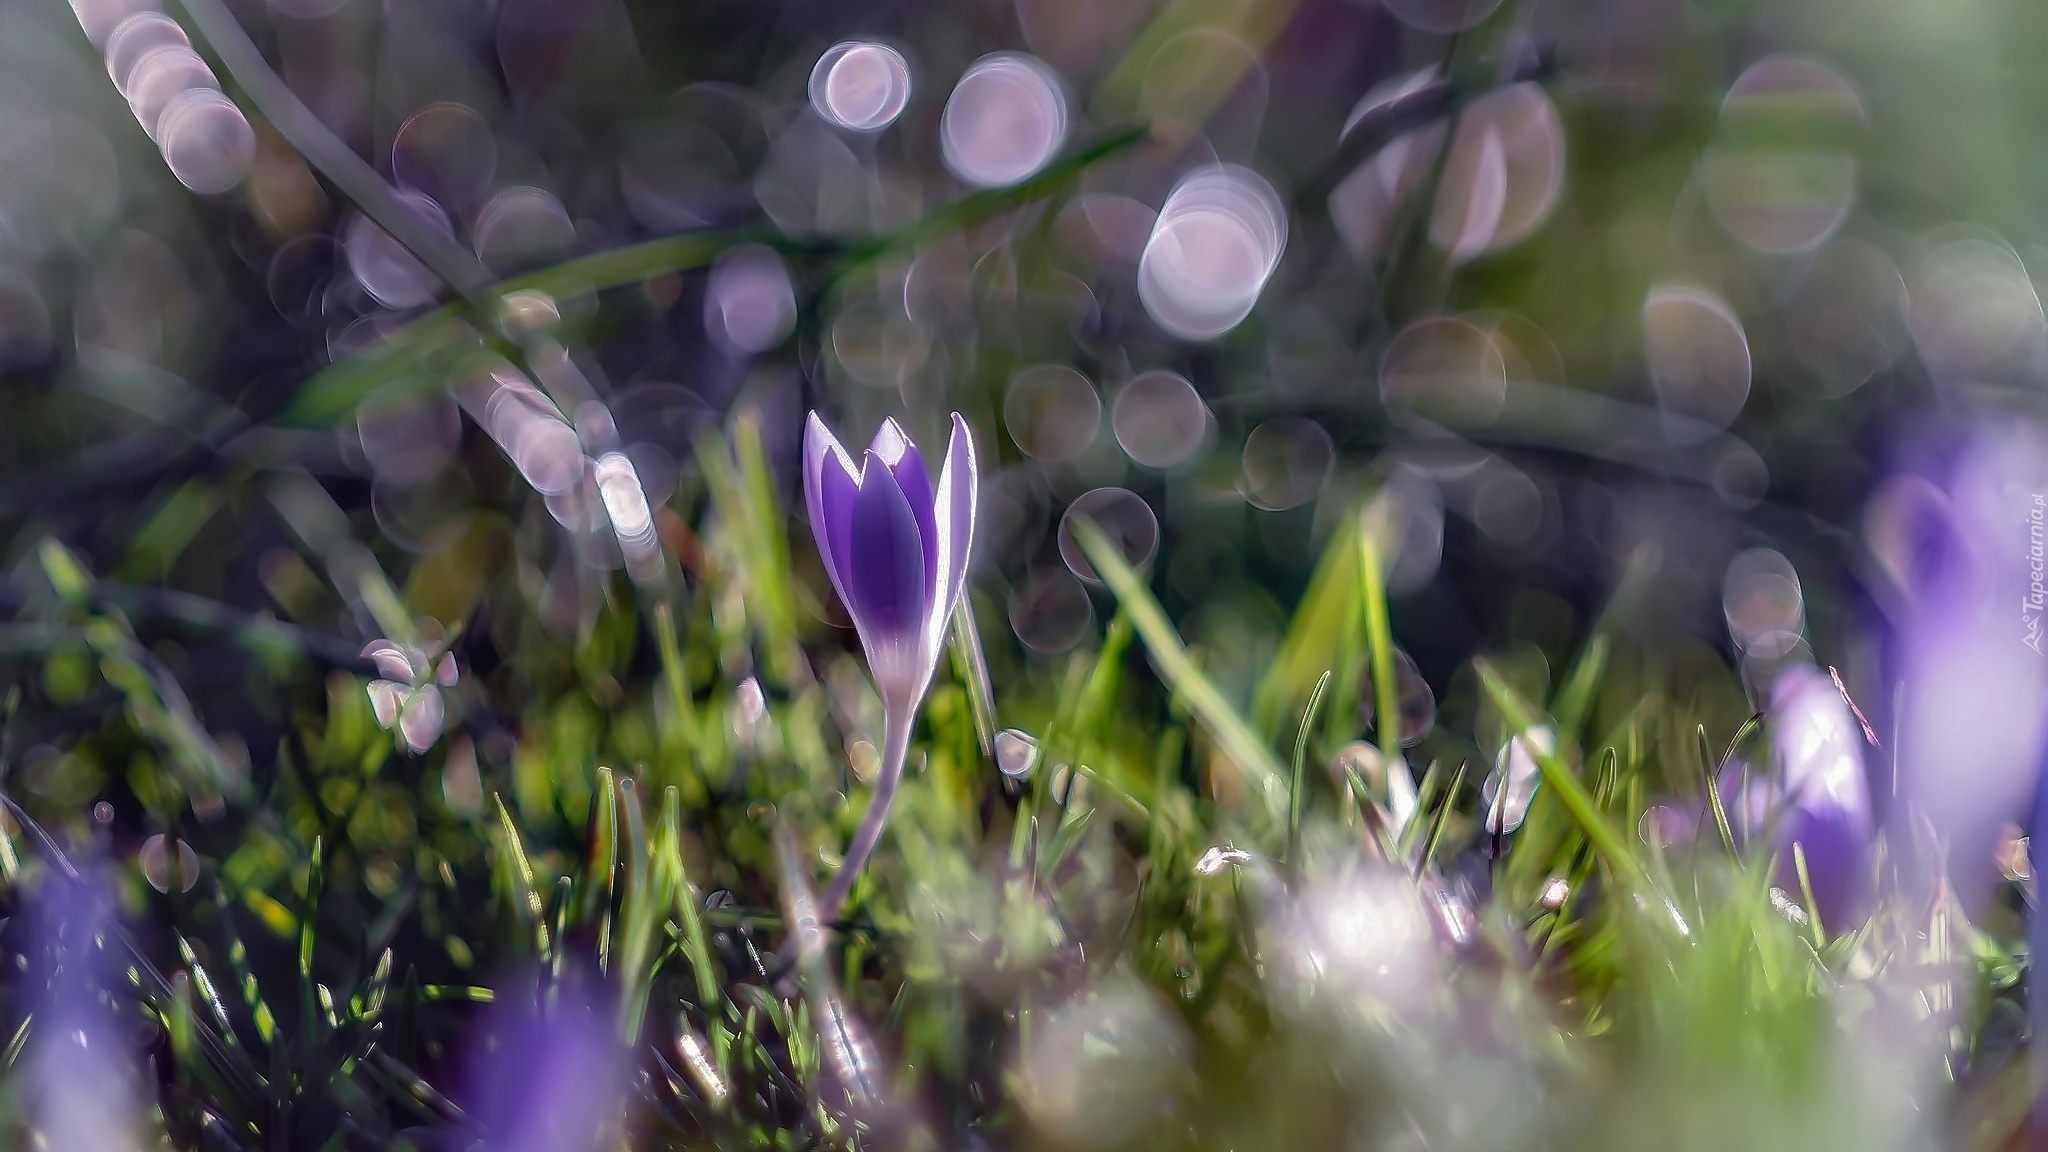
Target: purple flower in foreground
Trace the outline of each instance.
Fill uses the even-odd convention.
[[[102,1152],[136,1152],[159,1145],[145,1114],[143,1082],[120,1006],[118,978],[109,969],[110,931],[117,927],[116,905],[97,868],[67,878],[68,865],[44,873],[26,906],[32,953],[49,967],[34,973],[49,980],[36,1008],[22,1083],[23,1100],[40,1136],[34,1146]]]
[[[1810,665],[1798,665],[1782,671],[1771,688],[1772,742],[1783,778],[1784,807],[1776,838],[1780,861],[1780,883],[1792,892],[1799,891],[1794,846],[1798,845],[1805,859],[1821,923],[1839,926],[1855,916],[1863,905],[1871,882],[1869,850],[1873,829],[1862,751],[1864,736],[1840,690],[1829,677]]]
[[[963,588],[973,533],[978,469],[966,420],[954,413],[946,455],[934,484],[918,450],[894,420],[884,420],[858,467],[814,411],[808,419],[804,447],[804,486],[812,527],[826,569],[857,630],[885,712],[883,760],[867,815],[847,853],[841,872],[820,903],[820,921],[831,920],[879,836],[900,775],[912,725],[943,648],[946,629]]]
[[[588,973],[572,969],[566,979],[550,988],[545,1005],[508,999],[487,1013],[485,1034],[472,1056],[470,1112],[484,1130],[483,1152],[601,1152],[618,1147],[633,1056],[607,1026],[611,1015],[600,997],[585,994]]]
[[[1982,899],[1998,878],[1994,857],[2003,825],[2021,816],[2048,763],[2048,663],[2029,643],[2029,622],[2040,619],[2031,602],[2034,502],[2048,497],[2048,431],[2023,419],[1976,423],[1959,439],[1948,464],[1899,476],[1874,498],[1865,523],[1871,549],[1900,583],[1894,603],[1891,645],[1902,687],[1897,754],[1898,802],[1891,810],[1902,827],[1931,831],[1967,907]],[[1894,846],[1916,842],[1894,832]],[[1912,500],[1896,500],[1897,492],[1918,492]]]

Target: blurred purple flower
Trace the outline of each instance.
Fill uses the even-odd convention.
[[[808,419],[804,447],[804,485],[812,528],[829,577],[855,623],[885,714],[883,759],[868,813],[847,852],[843,867],[819,906],[820,921],[831,921],[880,835],[906,756],[910,730],[943,648],[945,633],[964,583],[975,520],[977,469],[972,437],[964,418],[954,413],[947,453],[934,486],[918,450],[893,419],[883,421],[858,467],[814,411]]]
[[[1780,883],[1790,893],[1800,892],[1793,846],[1798,845],[1805,858],[1821,923],[1839,927],[1855,917],[1867,901],[1870,883],[1871,810],[1862,754],[1863,733],[1851,716],[1848,703],[1831,679],[1810,665],[1796,665],[1781,672],[1771,688],[1772,739],[1784,784],[1782,816],[1776,832]]]
[[[606,1026],[611,1016],[575,996],[571,985],[563,985],[544,1012],[529,1006],[499,1009],[494,1035],[495,1044],[479,1055],[474,1077],[474,1114],[484,1127],[488,1152],[593,1152],[616,1144],[617,1130],[606,1132],[619,1119],[628,1066],[625,1051]]]
[[[2028,644],[2030,622],[2038,617],[2029,599],[2032,510],[2048,493],[2048,435],[2022,419],[1973,428],[1933,489],[1937,496],[1911,523],[1891,528],[1905,543],[1890,545],[1913,562],[1900,568],[1910,576],[1894,611],[1892,638],[1904,689],[1898,755],[1899,815],[1930,828],[1946,851],[1957,889],[1969,899],[1985,891],[1996,876],[1993,859],[2002,826],[2019,817],[2040,776],[2048,743],[2048,661]],[[1881,501],[1875,501],[1865,529],[1880,560],[1886,546]]]
[[[1895,584],[1890,647],[1901,677],[1894,845],[1916,844],[1922,831],[1930,832],[1942,857],[1901,877],[1939,876],[1943,863],[1967,909],[1989,894],[1996,879],[2001,830],[2033,795],[2032,844],[2048,839],[2048,663],[2039,648],[2043,605],[2036,597],[2043,519],[2048,519],[2048,430],[2018,414],[2007,413],[1977,422],[1958,437],[1926,433],[1908,448],[1955,447],[1947,462],[1904,469],[1874,495],[1865,514],[1865,540],[1875,560]],[[2036,1035],[2048,1029],[2048,966],[2033,965],[2029,972],[2030,1020]],[[2048,917],[2031,915],[2030,947],[2034,955],[2048,954]],[[2036,1093],[2034,1131],[2048,1130],[2048,1094]]]
[[[61,1149],[92,1149],[96,1152],[137,1152],[155,1142],[144,1114],[144,1093],[136,1059],[110,991],[115,988],[104,952],[116,926],[115,908],[102,878],[92,869],[76,875],[67,863],[60,872],[46,874],[28,909],[35,950],[47,964],[48,986],[32,1020],[26,1100],[44,1146]]]

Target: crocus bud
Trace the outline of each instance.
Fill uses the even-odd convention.
[[[963,587],[975,513],[977,481],[973,442],[963,417],[954,413],[947,453],[934,486],[918,450],[892,418],[883,422],[858,467],[814,411],[805,430],[804,481],[813,531],[829,577],[855,624],[880,695],[893,717],[915,711],[935,669],[950,616]]]
[[[946,456],[934,484],[916,447],[893,420],[883,421],[858,468],[814,411],[807,422],[804,458],[805,491],[814,535],[828,575],[856,625],[885,713],[883,760],[868,810],[845,855],[842,870],[817,906],[821,924],[832,920],[881,833],[903,766],[911,728],[943,648],[946,629],[964,584],[975,518],[977,471],[972,439],[965,420],[955,412]]]
[[[1782,671],[1771,687],[1772,744],[1783,776],[1783,804],[1776,838],[1780,861],[1780,885],[1797,892],[1795,843],[1804,857],[1821,922],[1839,927],[1855,916],[1866,903],[1870,884],[1870,846],[1873,828],[1862,753],[1865,738],[1840,690],[1827,675],[1809,665],[1798,665]]]

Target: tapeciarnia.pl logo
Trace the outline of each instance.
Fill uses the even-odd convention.
[[[2048,497],[2038,493],[2033,495],[2027,518],[2029,539],[2027,553],[2030,581],[2028,591],[2023,601],[2023,643],[2038,654],[2043,654],[2044,611],[2048,611],[2048,572],[2048,546],[2044,546],[2044,518],[2048,518]]]

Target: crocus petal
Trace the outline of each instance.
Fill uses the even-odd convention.
[[[1893,636],[1905,685],[1896,763],[1902,804],[1893,807],[1897,818],[1916,821],[1923,816],[1951,853],[1949,878],[1969,906],[1998,880],[1993,851],[2003,825],[2021,815],[2048,765],[2048,664],[2037,651],[2038,635],[2027,630],[2044,618],[2031,602],[2032,502],[2048,491],[2048,440],[2027,422],[2000,420],[1970,428],[1954,449],[1944,490],[1948,498],[1943,564],[1931,565]]]
[[[942,465],[934,508],[936,539],[929,552],[934,558],[938,577],[930,616],[925,623],[926,650],[934,661],[943,646],[943,636],[964,584],[974,527],[978,487],[978,470],[972,435],[963,417],[955,412],[946,456]]]
[[[1839,808],[1796,809],[1786,814],[1779,835],[1777,884],[1789,893],[1800,892],[1802,885],[1797,868],[1798,857],[1804,857],[1807,869],[1806,885],[1811,885],[1816,912],[1824,925],[1837,928],[1853,925],[1868,907],[1872,885],[1870,831],[1866,823]]]
[[[467,1102],[489,1138],[482,1146],[497,1152],[588,1152],[613,1146],[604,1139],[606,1121],[622,1107],[630,1053],[612,1033],[597,997],[583,995],[584,973],[573,972],[550,992],[548,1009],[543,1015],[535,1005],[507,1002],[490,1009],[500,1043],[479,1046],[470,1061],[474,1088]]]
[[[894,477],[871,456],[864,463],[861,486],[853,503],[849,554],[842,564],[846,599],[869,653],[871,665],[883,664],[884,649],[916,648],[928,605],[923,583],[924,551],[914,512]],[[898,670],[871,667],[878,677]]]
[[[1840,811],[1856,825],[1867,827],[1870,808],[1861,753],[1863,738],[1839,690],[1817,668],[1796,665],[1782,673],[1772,688],[1775,745],[1785,776],[1787,798],[1794,805],[1803,809]]]
[[[848,584],[844,573],[848,560],[853,506],[860,487],[860,477],[848,455],[814,410],[807,421],[804,448],[804,488],[814,536],[827,572],[842,601],[852,610]]]
[[[1795,892],[1800,886],[1794,844],[1806,861],[1808,876],[1823,924],[1840,926],[1860,913],[1868,896],[1871,817],[1862,753],[1864,738],[1840,690],[1817,668],[1801,665],[1782,671],[1771,690],[1773,742],[1783,776],[1787,811],[1777,834],[1780,886]]]
[[[933,494],[931,481],[919,452],[894,419],[885,419],[871,442],[869,452],[873,458],[879,459],[896,481],[917,520],[924,556],[924,593],[929,600],[937,597],[939,572],[933,547],[937,535],[933,514]]]

